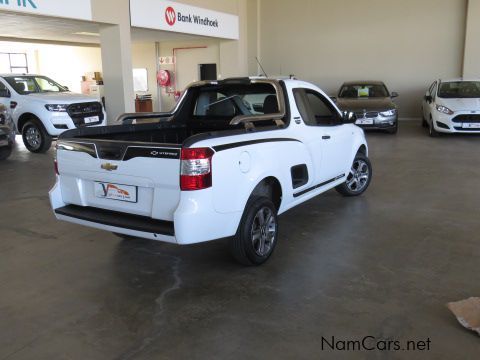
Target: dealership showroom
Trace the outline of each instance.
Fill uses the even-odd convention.
[[[0,0],[0,360],[120,359],[480,359],[480,193],[480,77],[480,0]]]

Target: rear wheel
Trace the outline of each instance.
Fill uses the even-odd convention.
[[[272,254],[277,242],[278,227],[277,210],[270,198],[254,196],[248,201],[236,235],[231,239],[230,246],[231,252],[234,258],[243,265],[251,266],[252,265],[259,265],[265,262]]]
[[[30,152],[37,153],[44,153],[49,150],[52,142],[52,137],[48,134],[43,126],[40,121],[36,119],[32,119],[25,124],[22,129],[22,135],[23,141],[26,147]]]
[[[13,150],[13,145],[7,145],[9,146],[0,147],[0,160],[4,160],[8,158],[11,154]]]
[[[362,194],[368,187],[370,183],[372,176],[372,169],[370,161],[364,154],[358,153],[355,158],[353,162],[352,166],[346,180],[343,184],[339,185],[335,188],[339,193],[345,196],[357,196]]]

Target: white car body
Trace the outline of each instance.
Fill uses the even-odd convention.
[[[316,196],[345,182],[357,152],[368,153],[367,145],[363,130],[351,123],[340,123],[333,126],[306,126],[293,94],[294,89],[310,90],[319,96],[342,118],[340,111],[325,93],[313,84],[292,79],[288,80],[272,80],[282,84],[284,97],[287,107],[288,126],[271,130],[253,131],[243,130],[227,135],[197,134],[176,145],[138,143],[124,144],[123,159],[101,159],[105,142],[100,135],[94,141],[88,136],[90,129],[75,130],[79,136],[65,134],[60,137],[57,153],[58,174],[56,184],[50,192],[51,205],[58,219],[117,233],[178,244],[192,244],[231,236],[236,233],[248,200],[261,183],[267,179],[278,182],[281,192],[278,202],[278,214],[282,213]],[[184,149],[209,148],[215,152],[211,160],[211,186],[202,190],[182,191],[179,184],[180,172],[184,165],[179,155]],[[101,184],[127,184],[123,189],[137,192],[129,201],[119,201],[123,194],[116,194],[117,198],[102,198],[97,195],[102,192]],[[309,172],[304,183],[294,185],[292,168],[300,165]],[[166,231],[154,231],[155,226],[149,227],[148,221],[155,221],[158,229],[166,224]],[[184,94],[173,114],[181,110],[187,96]],[[103,128],[115,132],[120,126]],[[198,84],[193,84],[186,92],[193,91]],[[121,144],[112,140],[109,144]]]
[[[465,79],[459,78],[457,79],[441,80],[441,79],[434,81],[430,86],[422,102],[422,112],[424,124],[433,128],[436,132],[443,133],[480,133],[480,98],[443,98],[438,96],[439,84],[451,82],[476,82],[480,81],[479,79]]]
[[[4,104],[7,108],[11,109],[11,115],[16,125],[17,131],[22,132],[22,128],[26,121],[33,116],[40,120],[48,134],[52,137],[56,137],[66,130],[71,129],[75,129],[79,123],[76,124],[68,112],[63,112],[49,111],[45,106],[51,104],[62,104],[67,105],[93,103],[99,103],[97,99],[90,96],[68,92],[59,92],[31,93],[23,95],[16,91],[6,80],[7,77],[40,76],[32,74],[0,74],[0,83],[6,87],[9,91],[10,97],[0,97],[0,103]],[[86,115],[99,116],[99,121],[95,126],[104,126],[106,123],[106,114],[102,106],[101,114],[88,114]]]

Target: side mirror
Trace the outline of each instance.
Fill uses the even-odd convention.
[[[68,92],[69,90],[68,86],[63,86]]]
[[[400,95],[396,92],[391,92],[391,98],[394,98],[399,96]]]
[[[342,115],[343,119],[343,123],[345,124],[354,123],[356,122],[357,118],[355,113],[351,111],[343,111]]]
[[[434,100],[433,99],[431,95],[425,95],[424,99],[425,99],[426,102],[430,103]]]
[[[335,96],[330,96],[330,98],[335,104],[337,101],[337,97]]]
[[[10,92],[9,90],[5,88],[6,89],[0,89],[0,97],[3,98],[10,98],[11,96]]]

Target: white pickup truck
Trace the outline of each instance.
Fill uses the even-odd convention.
[[[70,130],[60,136],[57,146],[56,163],[57,181],[50,193],[51,205],[58,219],[110,231],[125,237],[138,237],[180,244],[189,244],[229,237],[233,256],[245,265],[258,265],[269,259],[278,239],[278,215],[332,188],[347,196],[361,195],[370,183],[372,173],[364,131],[354,125],[355,117],[352,113],[341,113],[328,96],[313,84],[293,79],[235,78],[219,81],[197,82],[188,87],[172,113],[126,114],[119,119],[124,125]]]
[[[26,74],[0,74],[0,103],[9,108],[17,129],[22,135],[24,144],[29,151],[36,153],[43,153],[49,150],[52,140],[66,130],[88,126],[101,126],[106,124],[106,115],[102,104],[94,98],[85,95],[73,93],[46,76]]]

